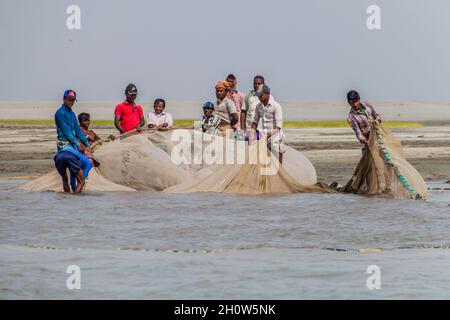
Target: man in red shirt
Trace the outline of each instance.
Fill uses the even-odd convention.
[[[142,107],[134,102],[137,96],[137,87],[133,84],[129,84],[125,90],[126,100],[120,104],[117,105],[115,109],[115,120],[114,122],[116,127],[120,132],[121,134],[135,129],[139,132],[143,129],[141,129],[145,124],[145,122]]]

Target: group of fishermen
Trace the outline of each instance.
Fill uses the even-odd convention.
[[[229,74],[225,80],[217,82],[215,87],[216,103],[209,101],[203,104],[203,116],[194,128],[210,134],[217,135],[238,140],[245,140],[250,144],[257,140],[264,138],[270,151],[276,156],[282,165],[283,160],[284,142],[282,107],[272,96],[270,87],[266,84],[263,76],[258,75],[253,78],[253,88],[246,96],[237,89],[237,79],[233,74]],[[91,168],[99,165],[92,153],[92,146],[102,141],[97,134],[89,128],[90,124],[90,115],[82,112],[77,118],[72,108],[76,100],[76,92],[72,90],[65,90],[63,97],[63,103],[55,114],[55,121],[57,133],[57,152],[54,158],[56,168],[62,178],[64,191],[78,193],[82,192]],[[138,94],[137,87],[133,84],[129,84],[125,90],[125,100],[114,108],[114,122],[115,126],[121,134],[132,131],[142,132],[145,125],[144,113],[142,107],[135,102]],[[362,102],[358,93],[353,90],[347,93],[347,100],[351,108],[347,120],[363,147],[364,153],[367,149],[372,121],[382,121],[380,117],[371,105]],[[153,106],[154,110],[147,115],[147,126],[152,129],[162,131],[172,130],[173,125],[173,118],[171,114],[165,111],[166,103],[164,99],[156,99]],[[70,179],[67,174],[68,170],[70,174]]]

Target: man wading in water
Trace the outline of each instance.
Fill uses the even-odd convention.
[[[58,151],[54,158],[55,166],[63,181],[63,188],[65,192],[70,192],[70,186],[74,193],[81,193],[85,184],[87,178],[92,165],[91,161],[83,155],[86,151],[90,153],[89,143],[86,137],[83,133],[78,123],[77,118],[72,108],[76,100],[76,93],[72,90],[65,90],[63,98],[63,105],[59,108],[55,114],[55,121],[57,132],[57,147]],[[67,168],[71,174],[69,187],[69,180],[67,176]]]
[[[370,104],[361,102],[359,92],[352,90],[347,93],[347,99],[348,103],[351,107],[347,120],[348,123],[355,133],[356,136],[362,145],[362,151],[363,157],[369,150],[368,146],[371,128],[371,124],[375,121],[382,121],[381,117],[374,109]],[[331,188],[338,190],[342,190],[337,181],[333,181],[330,185]]]

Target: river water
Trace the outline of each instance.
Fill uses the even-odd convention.
[[[300,194],[279,196],[245,196],[210,194],[170,194],[151,192],[88,194],[77,196],[48,192],[16,191],[17,181],[0,181],[0,299],[220,299],[450,299],[450,191],[431,191],[429,201],[405,201],[336,194]],[[76,264],[80,269],[81,290],[71,290],[66,287],[67,267]],[[373,265],[379,266],[380,289],[369,289],[367,268]],[[430,182],[429,187],[441,187],[446,185]]]

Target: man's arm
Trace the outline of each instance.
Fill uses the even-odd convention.
[[[371,106],[373,113],[373,115],[375,119],[380,121],[380,122],[382,121],[382,117],[378,114],[372,106]]]
[[[94,136],[94,143],[96,141],[100,141],[101,139],[97,134],[96,132],[92,130],[92,132]]]
[[[239,116],[237,112],[237,108],[234,102],[230,99],[228,99],[226,106],[228,112],[230,116],[230,125],[233,126],[239,121]]]
[[[120,105],[117,105],[114,112],[114,124],[117,129],[120,133],[121,134],[125,133],[125,132],[121,126],[120,122],[121,120],[121,112]]]
[[[274,107],[274,112],[275,128],[267,134],[269,139],[273,133],[277,131],[281,130],[283,122],[282,117],[282,110],[280,105],[276,105],[275,109]]]
[[[252,129],[257,129],[257,127],[259,123],[261,115],[259,110],[258,105],[255,110],[255,113],[253,119],[252,125]],[[256,125],[254,128],[253,124],[257,124]]]
[[[246,125],[247,111],[243,110],[241,112],[240,121],[241,127],[244,132],[247,130]]]
[[[251,126],[251,129],[249,135],[249,144],[252,144],[255,140],[255,134],[258,124],[254,122],[253,122]]]
[[[145,120],[143,115],[141,115],[140,118],[140,122],[136,128],[137,131],[141,131],[143,126],[145,125]]]
[[[238,123],[239,117],[238,113],[236,112],[231,114],[230,115],[230,125],[233,126]]]
[[[253,142],[255,139],[255,133],[259,123],[260,119],[260,115],[258,105],[255,110],[255,113],[254,118],[252,123],[250,132],[249,137],[249,144],[253,143]]]
[[[143,111],[141,107],[139,106],[138,105],[138,109],[140,120],[140,121],[137,127],[136,128],[137,131],[140,132],[142,131],[142,127],[145,125],[145,121]]]
[[[121,134],[125,133],[125,132],[121,126],[120,123],[121,117],[116,115],[114,120],[114,124],[117,129],[118,129]]]

